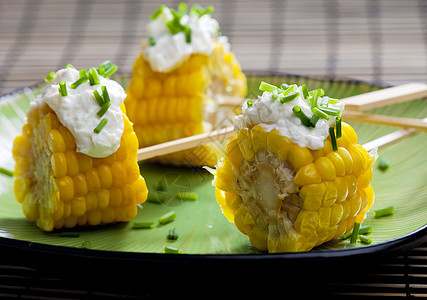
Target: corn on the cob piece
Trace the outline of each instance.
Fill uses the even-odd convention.
[[[282,135],[275,129],[268,131],[260,125],[241,129],[236,138],[232,139],[226,149],[226,157],[218,164],[214,181],[216,198],[228,220],[235,223],[237,228],[243,233],[249,236],[251,243],[259,250],[273,252],[284,252],[307,251],[318,245],[349,232],[356,221],[361,223],[374,201],[374,191],[370,184],[373,175],[372,166],[375,160],[363,147],[357,144],[357,135],[351,126],[342,122],[342,137],[338,139],[338,151],[333,151],[330,137],[324,141],[324,147],[317,150],[301,147]]]
[[[129,118],[133,123],[141,148],[209,131],[220,126],[226,126],[230,124],[219,124],[227,118],[231,119],[234,114],[230,108],[219,108],[217,104],[221,96],[230,96],[243,97],[246,93],[246,79],[234,54],[227,50],[222,43],[216,42],[211,55],[193,53],[183,62],[170,71],[164,72],[154,71],[143,54],[144,48],[149,47],[146,39],[143,43],[143,50],[138,56],[134,64],[131,82],[127,90],[126,104]],[[215,166],[219,151],[214,147],[205,145],[188,150],[160,157],[156,160],[162,163],[178,165]]]
[[[137,204],[145,201],[147,194],[146,182],[140,175],[139,167],[136,160],[138,145],[138,141],[132,127],[127,117],[123,114],[124,128],[119,149],[111,155],[104,158],[94,158],[84,154],[76,152],[76,142],[69,130],[60,123],[56,114],[48,105],[44,104],[33,105],[27,115],[27,123],[23,126],[22,133],[15,140],[13,146],[13,156],[16,162],[15,169],[16,179],[14,185],[14,191],[18,202],[22,204],[23,211],[27,219],[37,224],[42,230],[49,231],[63,227],[70,228],[80,225],[97,225],[124,221],[128,221],[137,214]],[[123,113],[126,107],[122,104]]]

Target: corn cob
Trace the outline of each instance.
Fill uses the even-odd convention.
[[[242,128],[238,133],[237,137],[232,139],[227,146],[225,158],[218,163],[214,181],[216,198],[224,214],[229,221],[234,223],[241,232],[249,236],[251,243],[259,250],[273,252],[286,252],[307,251],[316,246],[347,233],[352,229],[355,222],[361,223],[374,201],[374,191],[370,184],[373,175],[372,166],[375,160],[363,147],[357,144],[357,135],[351,126],[342,122],[342,136],[337,141],[337,151],[333,151],[331,137],[325,138],[323,148],[315,150],[300,146],[281,134],[277,129],[268,130],[261,124]]]
[[[219,108],[217,103],[220,97],[225,95],[243,97],[246,93],[246,79],[233,53],[224,48],[224,44],[216,41],[211,55],[194,53],[173,69],[166,72],[160,72],[154,71],[143,54],[144,49],[149,46],[147,40],[144,39],[142,52],[138,56],[134,64],[131,81],[127,91],[126,104],[129,118],[133,123],[141,148],[209,131],[221,126],[220,122],[234,115],[230,108]],[[188,150],[160,157],[156,160],[162,163],[178,165],[215,166],[219,151],[214,147],[205,145]]]
[[[138,141],[131,124],[125,114],[125,107],[123,102],[121,108],[123,112],[124,129],[120,142],[120,146],[116,152],[104,158],[96,158],[76,151],[76,142],[74,137],[70,132],[59,120],[55,112],[44,101],[32,105],[27,115],[27,122],[22,129],[22,134],[16,137],[13,146],[13,156],[16,162],[15,167],[15,175],[14,190],[17,201],[21,204],[24,214],[29,221],[36,222],[38,227],[45,231],[62,228],[70,228],[80,225],[95,225],[126,221],[132,219],[137,213],[137,204],[145,201],[147,194],[146,182],[140,175],[139,167],[136,160],[138,145]]]

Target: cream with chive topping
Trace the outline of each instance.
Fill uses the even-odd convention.
[[[177,11],[169,8],[163,5],[151,15],[151,20],[147,27],[148,38],[143,43],[143,54],[153,70],[159,72],[169,72],[178,66],[192,54],[197,53],[209,55],[213,52],[215,42],[219,41],[229,48],[228,39],[224,36],[218,37],[219,27],[219,23],[208,14],[214,9],[211,6],[204,9],[196,5],[187,12],[187,6],[182,3]]]
[[[106,157],[116,152],[119,147],[124,128],[123,115],[120,107],[126,96],[124,89],[116,82],[95,73],[97,72],[95,68],[90,69],[91,78],[95,80],[88,80],[72,87],[71,85],[80,79],[81,75],[79,71],[71,67],[67,67],[56,72],[43,89],[42,94],[36,98],[35,102],[45,102],[56,114],[61,123],[69,130],[74,137],[77,145],[77,151],[98,158]],[[104,96],[101,100],[106,100],[102,90],[107,90],[109,102],[108,108],[99,113],[102,108],[95,97],[94,92]],[[60,91],[60,85],[62,81],[61,90],[66,90],[66,94]]]
[[[262,82],[260,88],[264,93],[255,101],[249,101],[242,106],[242,113],[234,118],[236,130],[240,130],[245,127],[250,128],[258,124],[269,131],[276,129],[284,136],[301,147],[307,147],[314,150],[324,147],[324,141],[330,134],[330,127],[335,128],[336,118],[341,115],[345,105],[334,99],[330,102],[328,97],[319,96],[323,90],[307,91],[305,85],[300,86],[283,84],[280,88],[267,83]],[[330,114],[336,114],[337,116],[329,115]],[[328,113],[323,111],[328,110]]]

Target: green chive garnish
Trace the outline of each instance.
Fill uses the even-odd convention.
[[[304,84],[301,86],[304,98],[304,99],[308,99],[310,96],[307,89],[306,84]]]
[[[386,171],[390,166],[390,162],[384,157],[379,157],[378,162],[378,169],[380,169],[382,171]]]
[[[188,43],[191,43],[191,29],[192,28],[186,27],[184,31],[186,39],[187,44]]]
[[[301,109],[299,106],[296,106],[292,108],[294,115],[297,116],[306,127],[314,127],[310,120]]]
[[[98,116],[101,117],[106,113],[108,109],[111,105],[111,102],[105,102],[101,108],[97,113]]]
[[[67,96],[67,90],[65,81],[61,81],[59,84],[59,89],[58,89],[60,94],[62,95],[60,96]]]
[[[360,223],[356,222],[354,224],[353,230],[350,241],[351,244],[355,244],[357,240],[359,230],[360,226]]]
[[[81,69],[79,72],[79,76],[82,77],[87,77],[86,69]]]
[[[247,103],[247,107],[249,107],[253,106],[253,102],[250,100],[248,100]]]
[[[359,235],[368,234],[372,232],[372,226],[370,225],[364,225],[366,226],[361,226],[359,229]]]
[[[52,80],[56,73],[55,72],[51,72],[45,77],[45,81],[48,82],[50,82]]]
[[[313,107],[315,108],[312,108],[312,112],[320,118],[322,119],[329,120],[329,116],[318,108],[317,107]]]
[[[313,114],[312,119],[311,117],[310,121],[313,127],[315,127],[319,119],[319,116],[315,114]]]
[[[101,88],[103,95],[102,94],[104,101],[105,102],[110,102],[110,99],[106,86],[102,86]]]
[[[340,114],[340,110],[332,108],[327,107],[323,107],[323,106],[318,109],[322,110],[325,113],[331,116],[339,116]]]
[[[178,199],[183,200],[188,200],[195,201],[197,199],[198,195],[197,193],[193,192],[178,192],[175,197]]]
[[[186,3],[179,3],[178,6],[178,13],[179,11],[182,15],[187,14],[188,8],[188,4]]]
[[[182,250],[180,249],[175,248],[167,246],[164,249],[164,253],[173,254],[181,254],[182,252]]]
[[[155,224],[155,223],[151,221],[148,221],[144,222],[133,222],[132,224],[132,228],[135,229],[143,229],[154,228]]]
[[[311,102],[311,106],[312,110],[318,106],[318,98],[320,97],[320,93],[319,89],[318,89],[313,92]]]
[[[118,69],[117,65],[113,65],[109,68],[104,70],[106,71],[104,72],[103,77],[107,78],[113,75]]]
[[[76,238],[80,236],[80,233],[78,232],[62,232],[60,235],[60,237],[69,237]]]
[[[283,103],[291,101],[297,98],[298,96],[299,98],[299,93],[295,92],[292,93],[286,96],[280,98],[280,101],[283,105]]]
[[[149,39],[149,44],[150,46],[154,46],[156,43],[156,41],[154,37],[150,36]]]
[[[390,206],[385,208],[377,210],[374,211],[374,217],[377,218],[393,215],[394,213],[394,206]]]
[[[281,86],[282,91],[283,90],[286,90],[291,86],[285,83],[282,83]]]
[[[97,101],[100,107],[101,105],[101,108],[104,104],[104,100],[101,96],[97,90],[94,90],[93,92],[94,96]]]
[[[89,241],[83,241],[82,245],[81,243],[81,248],[90,249],[91,247],[91,242]]]
[[[336,120],[336,138],[338,139],[342,137],[341,121],[341,117],[337,117]]]
[[[150,15],[150,19],[153,20],[157,19],[166,7],[165,5],[160,5],[160,7]]]
[[[318,89],[310,91],[309,90],[309,95],[312,96],[317,92],[319,96],[324,96],[325,93],[323,89],[322,88],[318,88]]]
[[[107,123],[108,121],[105,117],[104,120],[103,118],[94,130],[94,133],[99,134],[100,132],[104,127]]]
[[[100,80],[98,76],[98,73],[95,68],[90,68],[89,73],[88,71],[89,81],[91,86],[95,85],[100,84]]]
[[[160,217],[159,218],[159,224],[163,224],[162,225],[172,222],[176,217],[176,212],[174,211],[170,211],[172,212],[169,212]]]
[[[372,242],[372,238],[368,237],[364,235],[359,235],[358,237],[361,242],[365,244],[371,244]]]
[[[73,65],[69,63],[69,64],[66,65],[66,68],[70,68],[75,69]]]
[[[333,151],[338,151],[337,143],[335,134],[334,129],[335,128],[330,127],[329,130],[330,135],[332,144]]]
[[[88,79],[88,78],[85,74],[84,77],[81,77],[73,83],[72,83],[70,87],[73,89],[75,89],[81,84],[89,80]]]
[[[163,202],[165,199],[164,195],[158,194],[159,193],[148,192],[147,199],[146,201],[148,202],[155,203],[163,203]]]
[[[338,239],[343,240],[345,240],[352,236],[353,230],[351,230],[351,231],[345,234],[338,238]]]
[[[1,167],[0,168],[0,173],[6,175],[10,177],[13,177],[14,176],[14,172],[5,168]]]
[[[175,228],[171,229],[170,228],[168,235],[167,234],[167,239],[172,240],[177,240],[179,236],[178,233],[177,229]]]
[[[276,88],[277,90],[277,87],[268,83],[267,83],[263,81],[261,81],[261,83],[259,87],[259,90],[267,92],[273,92]]]

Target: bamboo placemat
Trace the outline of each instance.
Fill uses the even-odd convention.
[[[232,47],[245,72],[266,74],[277,73],[288,73],[309,76],[322,76],[353,79],[388,85],[417,81],[427,81],[427,0],[367,0],[363,1],[315,0],[281,0],[247,1],[212,0],[199,2],[203,7],[211,3],[215,8],[213,15],[221,25],[222,33],[229,37]],[[160,3],[153,0],[128,0],[124,1],[104,0],[0,0],[0,95],[38,82],[50,72],[70,63],[79,68],[85,68],[109,59],[118,65],[120,73],[130,73],[133,62],[140,48],[141,39],[146,36],[145,25],[150,14]],[[372,267],[321,281],[326,289],[318,292],[339,296],[427,296],[427,243],[420,247]],[[129,291],[98,287],[91,290],[89,285],[53,274],[47,274],[34,267],[8,264],[6,258],[0,258],[0,296],[8,296],[47,299],[66,298],[99,298],[103,296],[113,299],[139,298],[139,294]],[[162,1],[175,8],[180,1]]]

